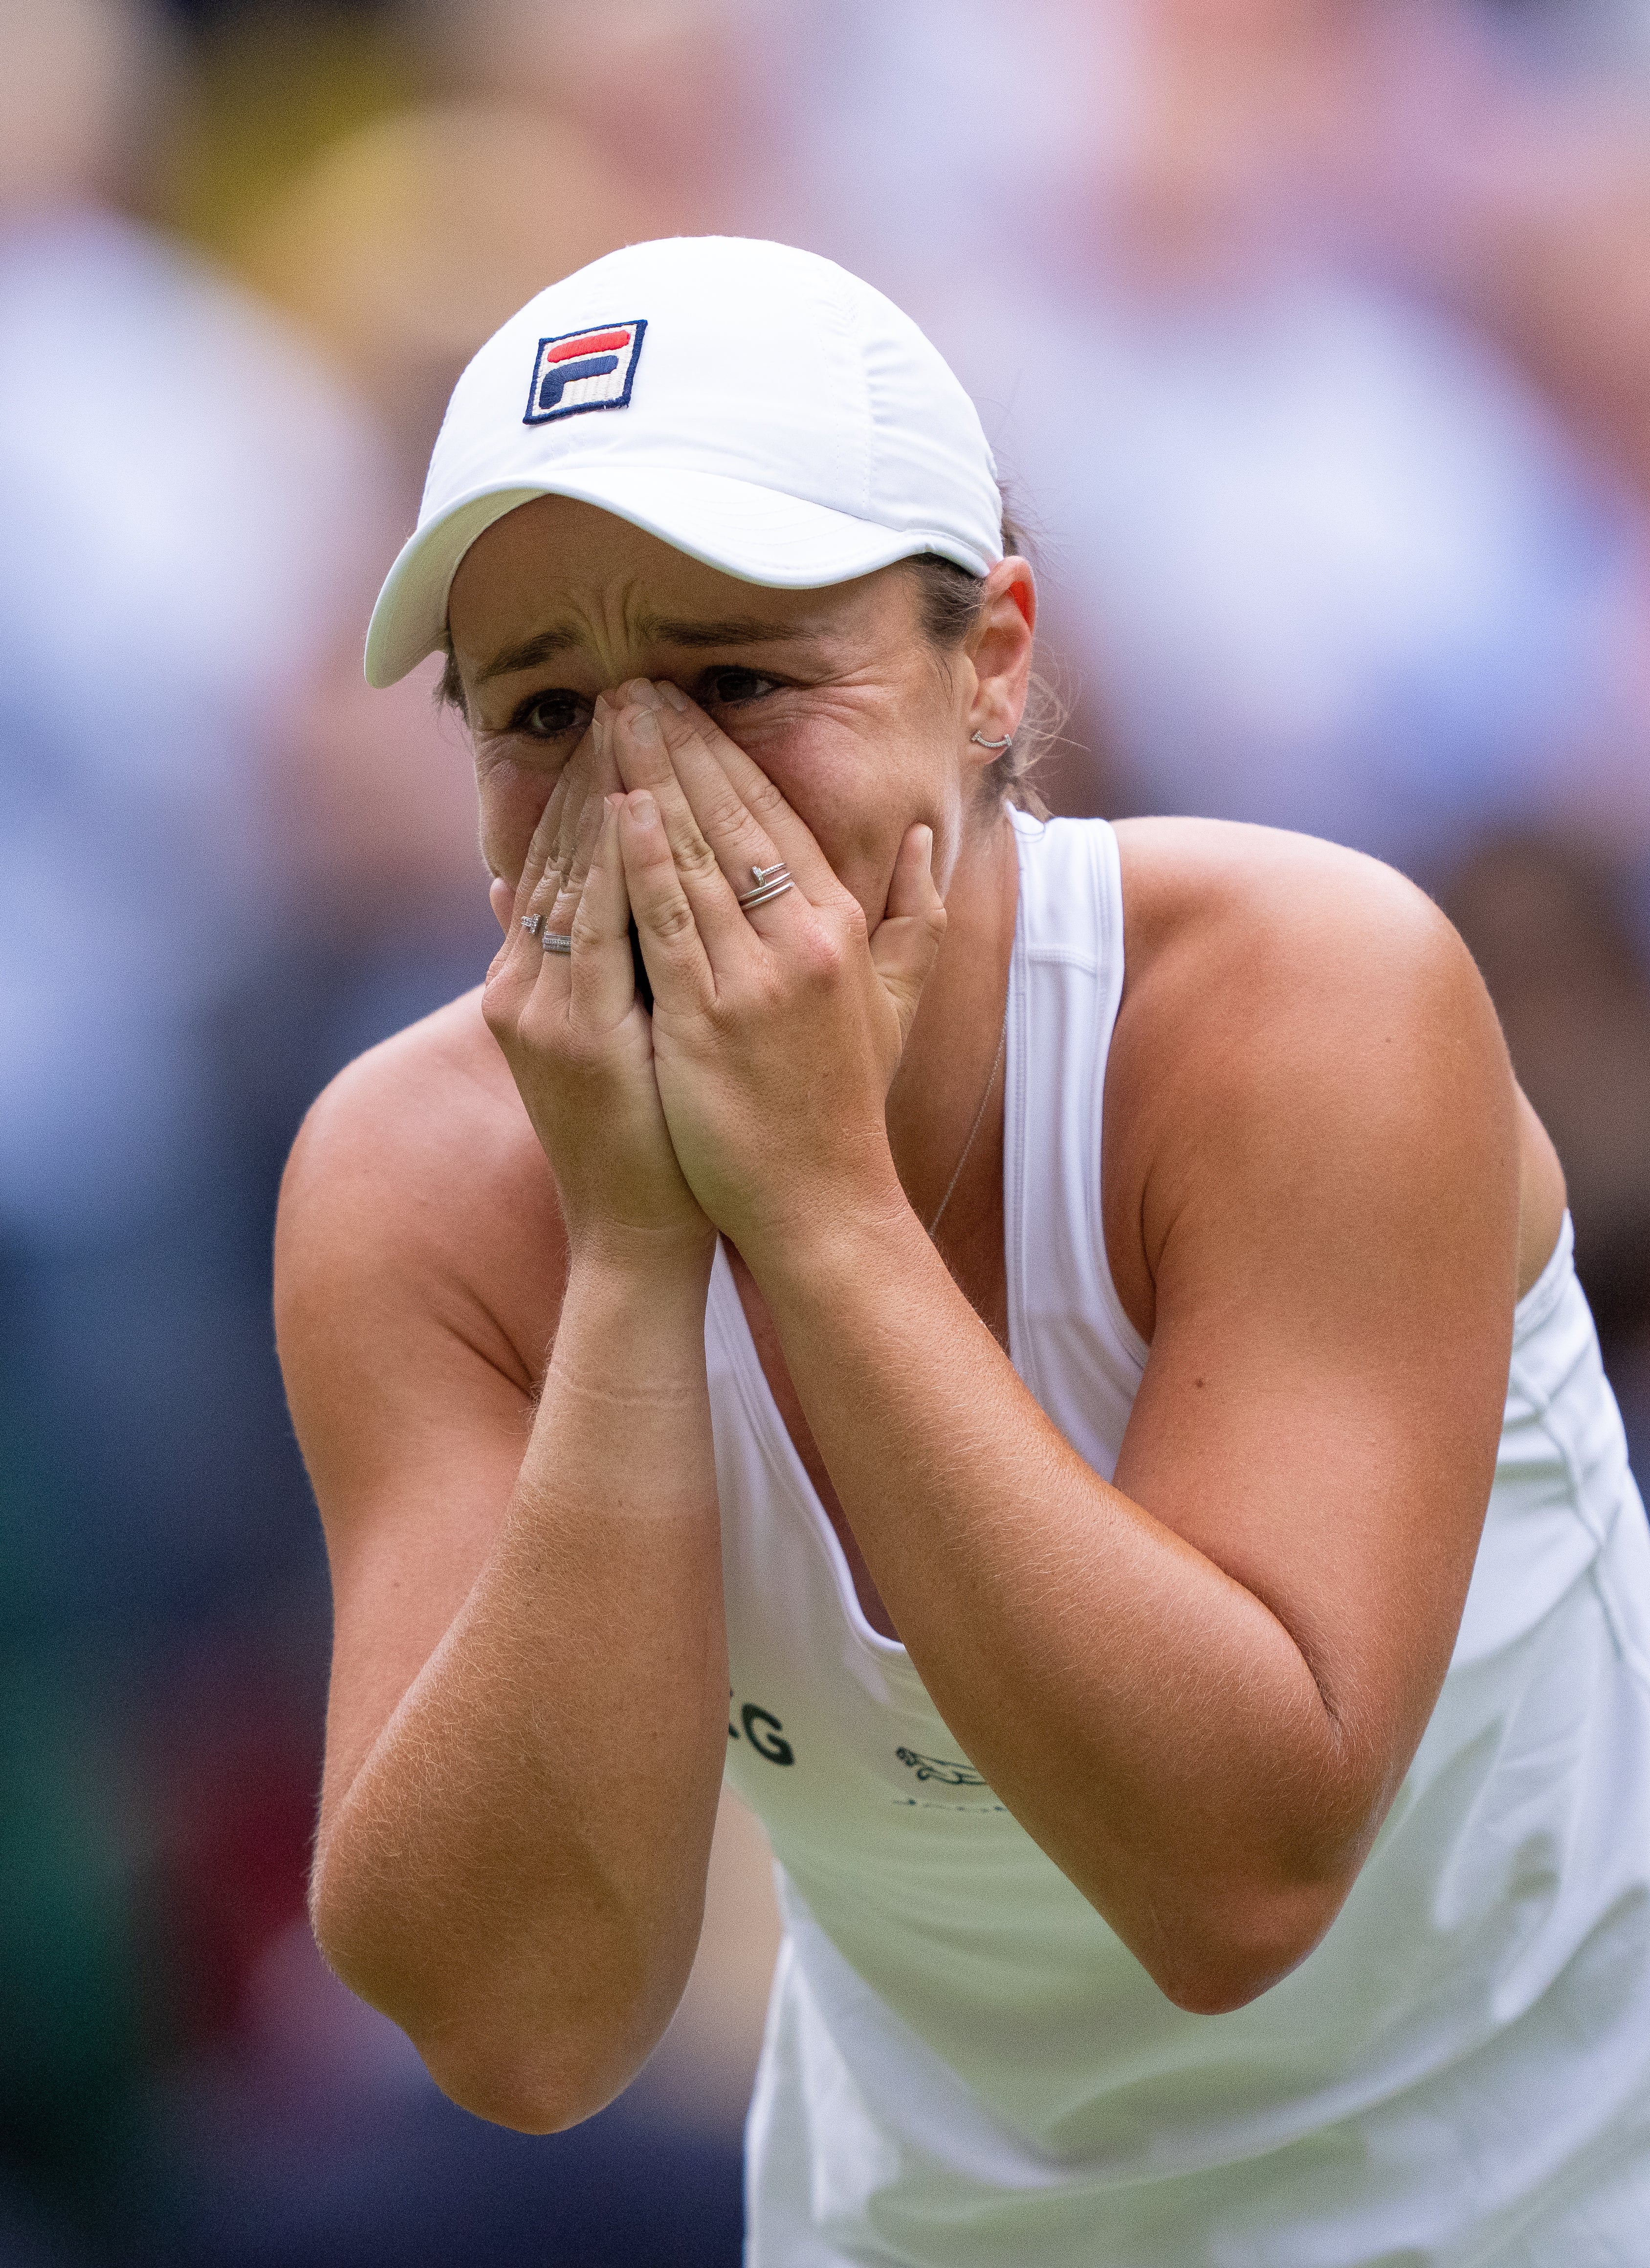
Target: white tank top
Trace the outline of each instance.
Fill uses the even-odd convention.
[[[1551,1263],[1519,1307],[1498,1473],[1453,1665],[1410,1772],[1340,1917],[1305,1963],[1247,2008],[1212,2018],[1182,2013],[995,1797],[940,1718],[904,1650],[868,1626],[842,1550],[767,1388],[724,1256],[715,1268],[705,1326],[723,1528],[732,1682],[727,1771],[770,1834],[786,1926],[749,2127],[749,2268],[1593,2268],[1650,2263],[1650,1537],[1572,1257],[1568,1222]],[[1103,824],[1016,818],[1021,887],[1008,997],[1005,1184],[1010,1355],[1042,1408],[1098,1473],[1111,1476],[1146,1354],[1110,1283],[1101,1219],[1102,1086],[1123,977],[1122,900],[1116,838]]]

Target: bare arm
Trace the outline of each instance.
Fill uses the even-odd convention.
[[[627,1086],[610,1035],[567,1031],[566,973],[512,928],[490,986],[490,1015],[517,1058],[562,1171],[566,1238],[550,1204],[523,1223],[499,1219],[496,1099],[450,1122],[446,1159],[428,1155],[416,1130],[431,1112],[431,1082],[402,1077],[394,1050],[357,1068],[316,1109],[289,1167],[277,1241],[277,1319],[289,1393],[327,1528],[335,1595],[335,1662],[313,1912],[323,1948],[345,1981],[404,2026],[446,2091],[480,2114],[532,2131],[567,2124],[600,2107],[631,2076],[670,2018],[695,1953],[726,1742],[726,1675],[715,1478],[703,1366],[703,1315],[712,1240],[659,1130],[652,1073]],[[541,1395],[472,1291],[478,1255],[534,1231],[567,1281]],[[632,988],[622,890],[607,903],[608,941],[630,1013]]]
[[[1112,1486],[1099,1479],[1050,1425],[949,1279],[910,1211],[848,1216],[808,1245],[776,1238],[748,1257],[774,1313],[805,1410],[876,1582],[943,1716],[997,1792],[1180,2005],[1205,2013],[1241,2005],[1309,1952],[1340,1907],[1425,1727],[1449,1658],[1494,1469],[1513,1307],[1517,1175],[1511,1083],[1471,969],[1416,908],[1413,934],[1361,978],[1387,994],[1351,1045],[1332,1034],[1333,979],[1249,1020],[1224,997],[1226,1056],[1166,1016],[1144,1051],[1204,1066],[1213,1093],[1167,1075],[1143,1224],[1156,1288],[1156,1331]]]
[[[1157,1305],[1153,1351],[1113,1486],[1082,1462],[1042,1413],[930,1246],[868,1124],[877,1100],[858,998],[869,996],[865,937],[797,820],[767,793],[762,820],[814,900],[768,909],[760,947],[724,924],[684,810],[671,857],[627,836],[627,859],[665,1035],[659,1079],[679,1157],[707,1209],[738,1245],[772,1309],[805,1412],[873,1575],[941,1713],[998,1794],[1182,2006],[1212,2012],[1251,1999],[1307,1954],[1343,1902],[1429,1716],[1451,1652],[1492,1476],[1510,1340],[1519,1204],[1514,1091],[1492,1012],[1464,950],[1417,892],[1366,860],[1256,837],[1249,858],[1283,861],[1262,919],[1241,879],[1211,877],[1195,922],[1140,950],[1142,977],[1118,1035],[1126,1080],[1150,1102],[1120,1145],[1137,1152],[1140,1237]],[[695,1024],[696,997],[714,1001],[714,1038]],[[726,747],[718,761],[736,784],[752,769]],[[746,840],[725,858],[732,871],[763,854]],[[698,758],[684,736],[675,762],[696,784]],[[694,786],[713,840],[726,815]],[[796,1108],[811,1079],[831,1108]]]

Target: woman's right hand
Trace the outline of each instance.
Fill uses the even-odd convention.
[[[587,792],[569,850],[567,796],[552,796],[531,842],[501,946],[489,971],[482,998],[483,1016],[505,1055],[556,1180],[571,1256],[646,1253],[654,1265],[674,1243],[688,1256],[707,1260],[716,1234],[681,1175],[670,1139],[655,1079],[651,1020],[637,998],[630,933],[630,902],[620,852],[615,797]],[[600,709],[590,733],[592,765],[598,777],[608,769],[604,740],[612,723]],[[572,953],[547,952],[526,924],[541,917],[544,929],[572,939]]]

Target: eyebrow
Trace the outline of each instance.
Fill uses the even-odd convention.
[[[807,625],[783,625],[755,616],[732,616],[711,621],[645,615],[637,622],[637,629],[645,643],[695,650],[780,644],[802,644],[818,642],[820,632]],[[557,626],[498,652],[477,673],[475,682],[478,688],[499,677],[531,669],[561,654],[577,651],[583,642],[576,631]]]

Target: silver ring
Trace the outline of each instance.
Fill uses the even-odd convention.
[[[565,935],[546,929],[540,939],[542,951],[547,954],[572,954],[573,945],[571,934]]]
[[[739,907],[748,913],[758,906],[772,902],[795,887],[787,865],[781,861],[771,866],[753,865],[751,869],[755,887],[736,898]]]
[[[544,927],[546,917],[543,913],[531,914],[521,917],[520,925],[528,934],[535,939],[540,938]]]

